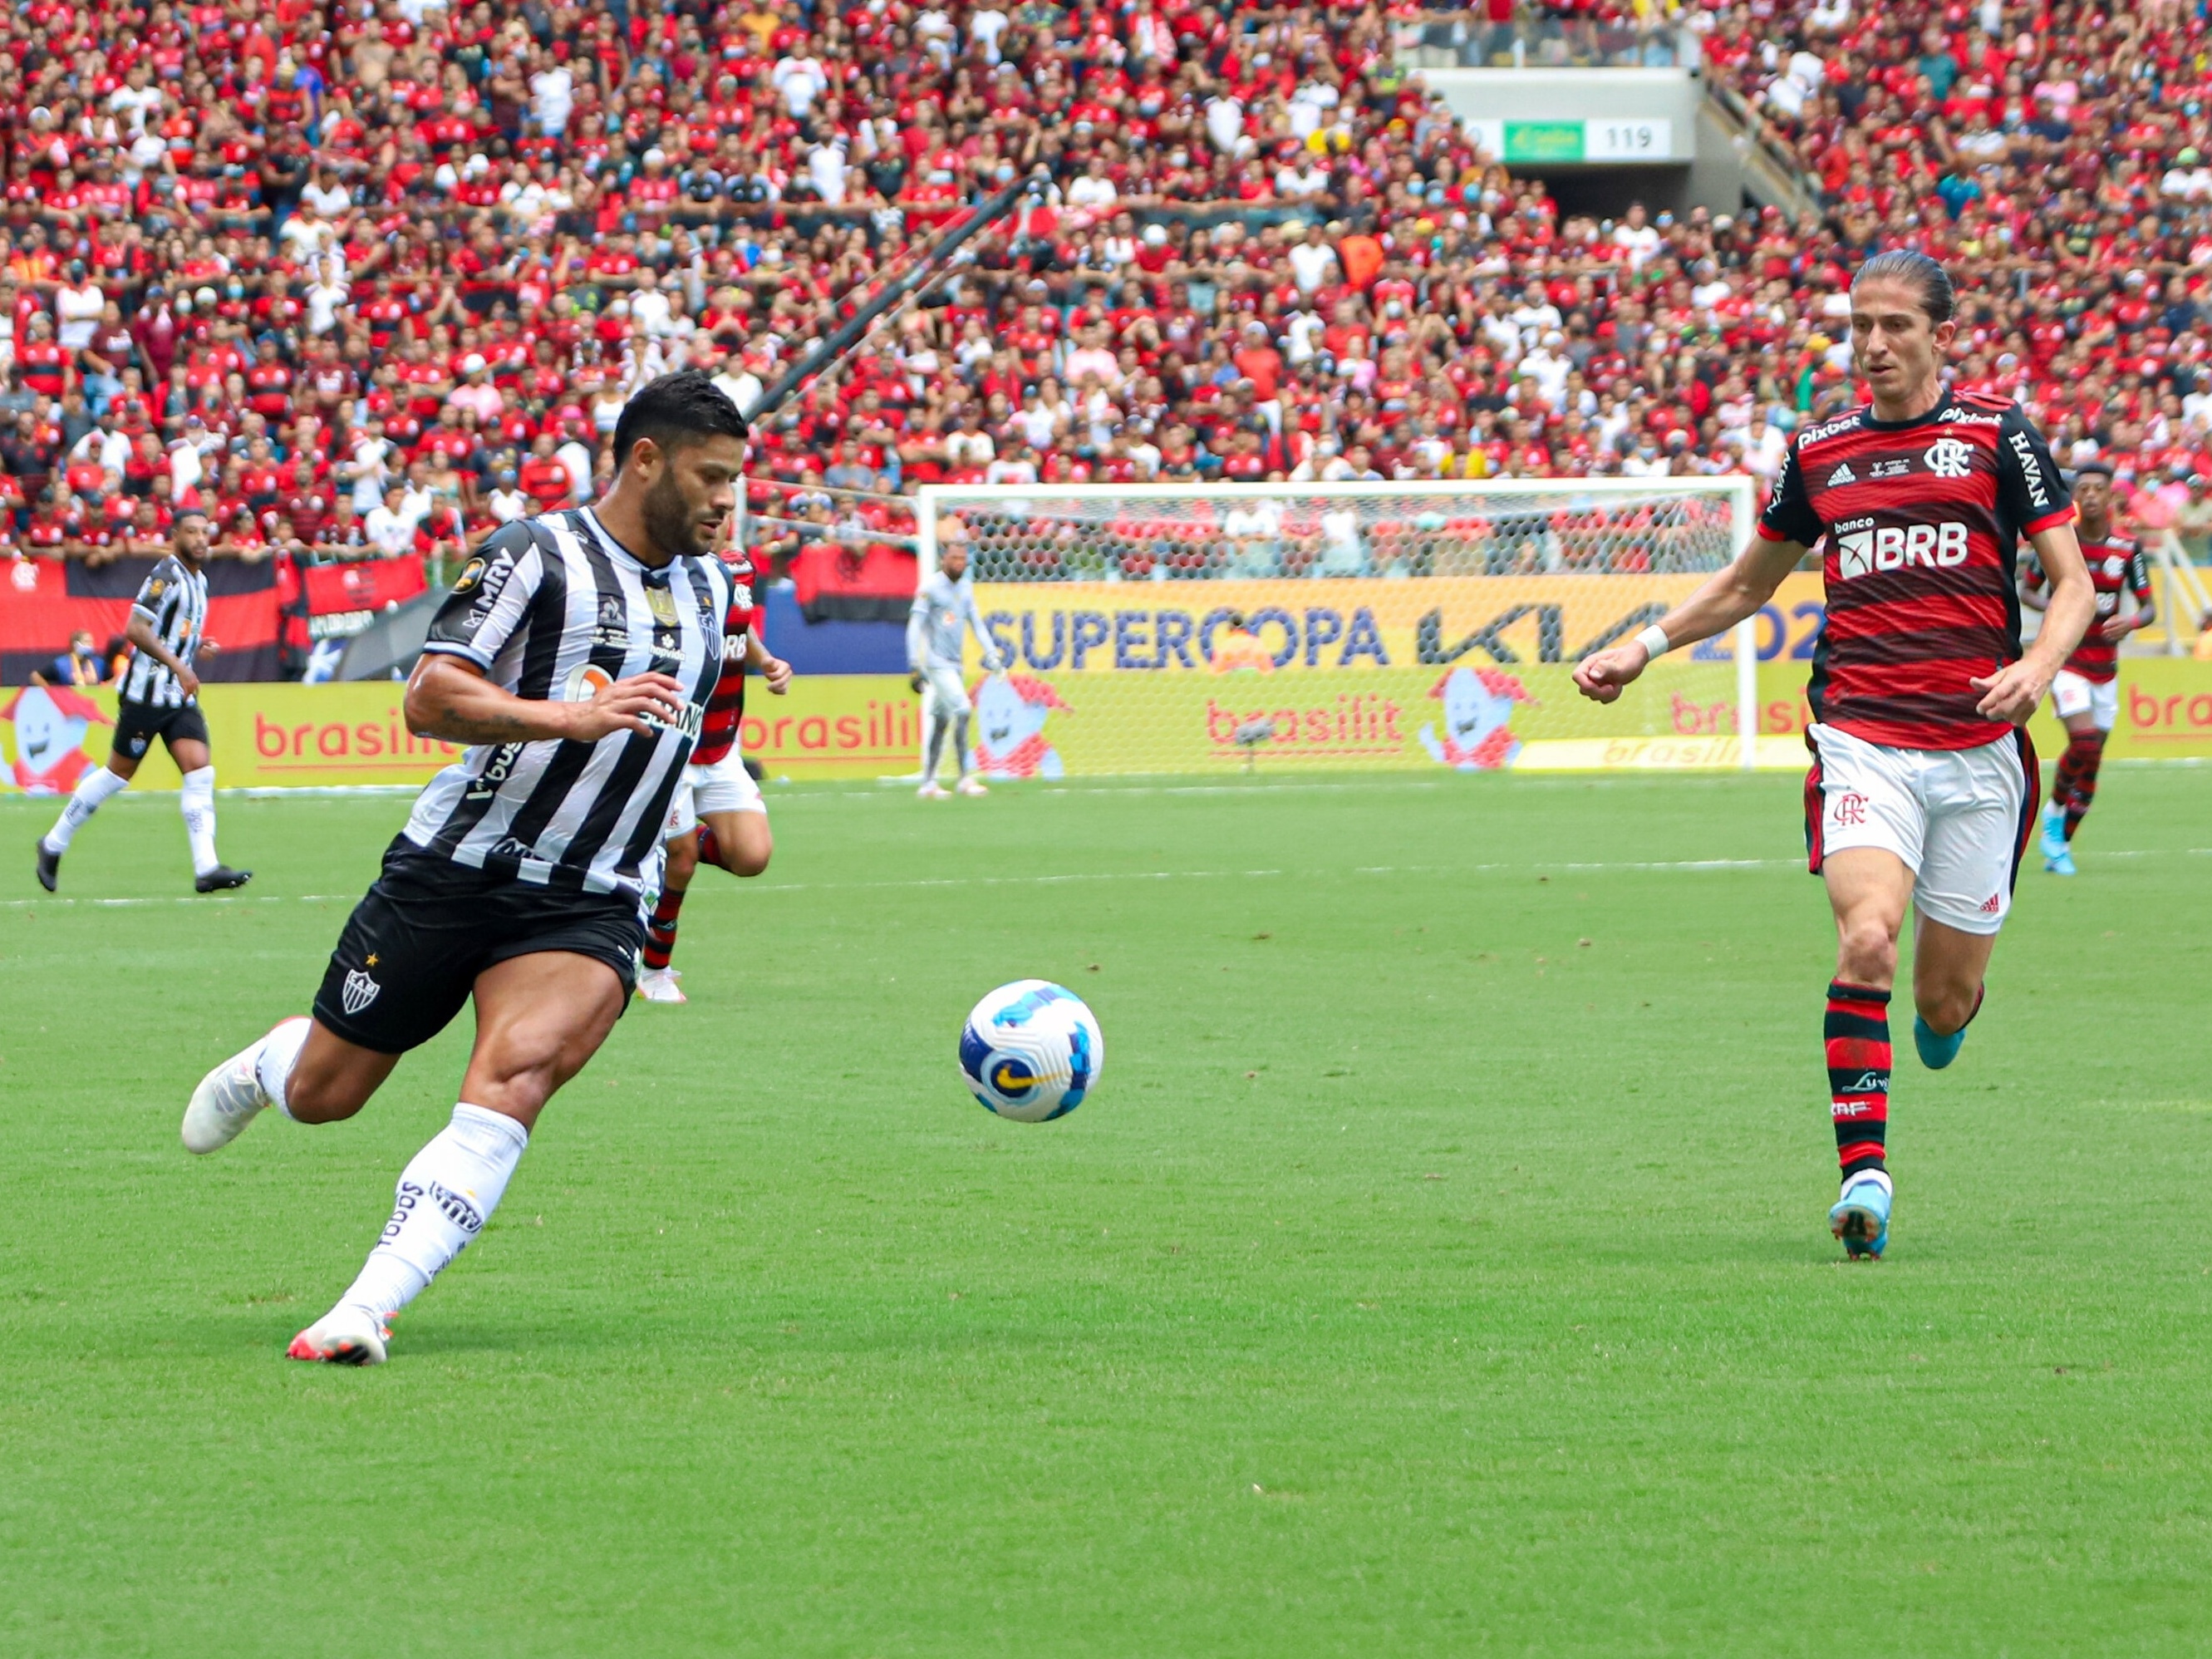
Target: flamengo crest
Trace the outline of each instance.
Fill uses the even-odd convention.
[[[1929,448],[1923,458],[1930,471],[1940,477],[1961,478],[1970,475],[1974,452],[1972,446],[1955,438],[1946,437],[1939,440]]]

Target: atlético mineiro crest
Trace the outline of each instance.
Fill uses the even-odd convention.
[[[342,1004],[344,1012],[349,1016],[357,1015],[372,1004],[380,993],[382,987],[365,971],[356,969],[348,971],[342,987]]]

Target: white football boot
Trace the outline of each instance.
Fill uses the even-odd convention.
[[[197,1154],[208,1154],[231,1143],[271,1102],[258,1079],[257,1060],[269,1037],[265,1036],[206,1074],[196,1089],[182,1120],[181,1136],[185,1150]],[[270,1035],[291,1024],[307,1024],[307,1017],[296,1016],[274,1027]]]
[[[952,798],[951,793],[933,779],[921,786],[917,792],[918,798],[929,800],[941,800]]]
[[[973,797],[987,796],[989,792],[987,787],[977,778],[971,775],[962,776],[955,787],[960,796]]]
[[[635,995],[649,1003],[682,1005],[689,1000],[677,982],[680,975],[679,971],[672,969],[646,969],[638,975]]]
[[[287,1351],[289,1359],[359,1366],[385,1364],[392,1331],[365,1309],[342,1304],[295,1338]]]

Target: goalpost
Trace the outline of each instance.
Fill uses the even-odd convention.
[[[1008,672],[986,680],[972,641],[968,665],[978,700],[981,765],[995,777],[1376,768],[1546,770],[1753,767],[1802,758],[1795,696],[1761,707],[1758,661],[1809,654],[1821,617],[1818,574],[1794,574],[1766,611],[1723,638],[1668,654],[1611,707],[1582,699],[1568,678],[1578,659],[1653,622],[1734,556],[1753,532],[1758,484],[1744,477],[1340,483],[924,486],[915,497],[917,550],[925,574],[954,540],[967,548],[981,614]]]

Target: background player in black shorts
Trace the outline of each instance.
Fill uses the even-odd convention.
[[[629,997],[647,896],[659,884],[662,826],[718,677],[732,580],[711,550],[732,509],[745,452],[743,418],[703,373],[688,371],[653,380],[627,404],[615,432],[616,483],[598,506],[503,526],[468,563],[439,613],[405,696],[410,729],[471,746],[427,787],[337,945],[309,1018],[292,1018],[202,1080],[181,1130],[188,1150],[210,1152],[233,1139],[267,1105],[301,1122],[334,1122],[358,1112],[406,1051],[432,1038],[474,997],[477,1036],[451,1122],[401,1173],[393,1212],[362,1272],[330,1313],[293,1340],[292,1358],[361,1364],[384,1359],[389,1321],[477,1234],[499,1202],[546,1100],[597,1052]]]
[[[203,566],[209,543],[207,516],[198,508],[185,508],[175,519],[172,553],[157,562],[133,602],[127,635],[136,652],[121,677],[116,731],[110,757],[80,781],[56,824],[38,844],[37,877],[46,891],[57,890],[60,860],[76,832],[107,799],[125,789],[157,737],[165,743],[182,776],[181,804],[194,866],[196,890],[203,894],[244,885],[252,873],[222,866],[216,853],[215,772],[210,757],[208,728],[196,698],[200,683],[192,665],[198,655],[216,653],[217,643],[204,637],[208,592]]]

